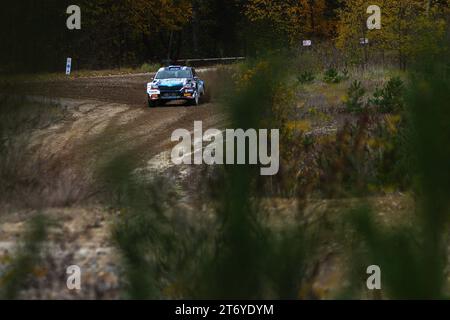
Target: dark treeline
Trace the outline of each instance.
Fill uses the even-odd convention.
[[[449,27],[450,0],[433,1],[429,0],[373,1],[382,7],[382,29],[369,31],[365,26],[368,18],[367,9],[372,2],[363,0],[167,0],[79,0],[75,3],[64,0],[22,0],[4,6],[0,14],[1,26],[0,30],[1,56],[0,71],[34,72],[63,70],[66,57],[72,57],[74,69],[101,69],[139,66],[146,63],[183,59],[243,56],[251,57],[268,50],[299,47],[304,39],[327,43],[331,49],[337,48],[349,63],[367,63],[375,53],[397,62],[403,69],[410,61],[410,57],[419,54],[424,44],[435,51],[439,51],[445,31]],[[66,23],[68,6],[74,4],[81,8],[81,30],[68,30]],[[360,45],[363,38],[371,38],[368,46]]]
[[[264,16],[270,8],[266,8],[259,12],[260,3],[256,0],[132,0],[79,0],[75,3],[67,0],[20,0],[3,6],[0,16],[2,26],[0,30],[1,55],[0,72],[33,72],[62,70],[67,56],[73,57],[74,67],[78,69],[95,69],[137,66],[145,62],[159,62],[169,59],[217,57],[253,55],[263,49],[289,46],[290,33],[276,26],[276,20],[254,18],[254,13]],[[77,4],[81,9],[81,30],[67,30],[66,21],[69,16],[66,11],[70,4]],[[325,4],[325,9],[321,8],[321,13],[332,21],[336,16],[337,0],[300,2]],[[325,36],[318,25],[307,35],[321,37]],[[313,24],[315,11],[310,9]]]

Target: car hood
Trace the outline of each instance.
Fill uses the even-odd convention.
[[[188,79],[186,78],[181,78],[183,79],[177,78],[175,79],[157,79],[152,82],[159,85],[168,86],[174,86],[185,85],[188,81]]]

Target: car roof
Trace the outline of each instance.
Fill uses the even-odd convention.
[[[192,67],[183,66],[177,65],[172,65],[170,66],[164,67],[159,69],[158,72],[160,71],[164,71],[179,70],[192,70]]]

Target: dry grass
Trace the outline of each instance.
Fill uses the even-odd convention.
[[[4,99],[0,102],[1,109],[0,124],[1,129],[0,136],[1,140],[0,167],[0,204],[4,212],[17,207],[22,207],[39,209],[40,208],[71,205],[87,195],[83,176],[67,167],[67,163],[63,160],[40,151],[39,148],[31,147],[31,137],[34,130],[41,129],[48,127],[64,118],[64,111],[60,106],[51,104],[36,104],[20,100]]]
[[[70,76],[65,75],[65,70],[61,70],[61,72],[55,73],[26,74],[22,74],[10,76],[0,76],[0,83],[11,83],[9,84],[28,82],[55,81],[69,79],[87,78],[100,77],[105,77],[121,75],[128,75],[146,73],[151,73],[156,71],[159,67],[158,65],[145,64],[138,68],[125,68],[115,69],[93,70],[73,70]]]

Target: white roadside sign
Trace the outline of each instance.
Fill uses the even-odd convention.
[[[72,58],[68,57],[70,58],[67,58],[66,67],[66,75],[70,75],[71,74],[71,70]]]
[[[306,46],[311,46],[312,44],[312,40],[303,40],[303,46],[308,47]]]
[[[365,45],[369,44],[369,39],[367,38],[360,38],[360,44]]]

